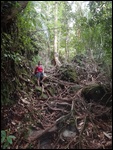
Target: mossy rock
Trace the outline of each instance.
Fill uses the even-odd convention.
[[[77,84],[78,85],[75,85],[71,87],[70,88],[70,93],[73,93],[81,89],[82,87],[81,86]]]
[[[76,81],[76,73],[75,68],[70,65],[68,65],[60,67],[59,71],[60,75],[60,79],[65,81],[74,82]]]
[[[101,85],[95,84],[94,85],[90,85],[86,87],[82,90],[82,97],[83,95],[85,99],[89,102],[91,101],[89,100],[99,101],[105,94],[105,90]]]
[[[90,85],[86,87],[83,89],[81,94],[85,99],[88,103],[89,102],[92,100],[96,102],[100,102],[102,104],[106,104],[106,102],[108,102],[109,97],[110,99],[111,94],[107,92],[109,91],[107,89],[104,85],[94,84],[92,85]]]
[[[96,84],[92,84],[94,85],[89,85],[82,90],[82,93],[81,93],[84,98],[89,102],[91,101],[89,100],[99,101],[105,94],[105,88],[104,90],[103,86]]]

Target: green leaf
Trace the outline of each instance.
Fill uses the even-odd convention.
[[[7,141],[3,146],[3,150],[4,149],[8,148],[9,144]]]
[[[4,57],[7,57],[7,54],[4,54]]]
[[[4,135],[1,139],[1,143],[3,143],[4,142],[6,137]]]
[[[15,7],[17,8],[21,6],[18,2],[16,2]]]
[[[6,137],[6,131],[2,130],[1,131],[1,137],[4,137],[2,136]]]
[[[11,139],[8,135],[7,139],[8,143],[12,144],[12,137]]]
[[[16,137],[12,135],[7,136],[12,139],[15,139]]]

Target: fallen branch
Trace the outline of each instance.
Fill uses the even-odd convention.
[[[54,124],[44,130],[38,131],[36,131],[34,137],[33,136],[28,138],[27,141],[30,142],[34,141],[46,133],[57,124],[55,122]]]
[[[63,110],[65,109],[53,108],[46,103],[46,104],[48,107],[48,108],[52,110],[65,112],[67,113],[69,111]]]

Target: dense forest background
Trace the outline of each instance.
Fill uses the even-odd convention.
[[[94,83],[98,77],[98,83],[102,84],[102,86],[107,86],[110,92],[110,100],[111,98],[111,93],[112,85],[111,87],[112,75],[112,1],[44,1],[1,1],[1,104],[3,109],[2,114],[8,114],[7,110],[11,110],[12,107],[19,102],[20,99],[25,96],[30,98],[33,92],[34,88],[35,80],[33,76],[33,70],[38,61],[41,61],[45,68],[45,72],[47,73],[49,79],[47,81],[50,85],[52,81],[55,82],[57,81],[52,78],[54,75],[58,79],[59,75],[61,80],[70,81],[77,83],[77,84],[82,83],[83,85],[87,85],[90,82]],[[70,68],[70,66],[77,69],[81,69],[80,73],[84,76],[87,71],[87,76],[83,80],[83,77],[78,80],[74,79],[68,79],[68,74],[65,70]],[[7,123],[3,123],[2,128],[2,134],[5,136],[8,127]],[[6,143],[4,147],[11,147],[7,144],[12,144],[11,138],[5,141],[5,138],[1,139]],[[11,131],[8,131],[7,135],[16,134],[11,127]],[[54,88],[52,83],[52,89],[56,88],[56,84]],[[64,91],[67,89],[59,87]],[[43,98],[47,98],[45,93]],[[78,63],[77,67],[73,66]],[[49,78],[50,72],[52,76]],[[58,93],[62,93],[60,89]],[[83,81],[87,84],[80,82]],[[15,142],[14,148],[17,143]],[[71,95],[71,92],[67,93]]]

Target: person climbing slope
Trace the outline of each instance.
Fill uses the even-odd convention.
[[[34,72],[34,73],[37,78],[37,80],[38,86],[42,86],[42,83],[45,78],[44,75],[44,68],[39,60],[37,67],[36,65]]]

